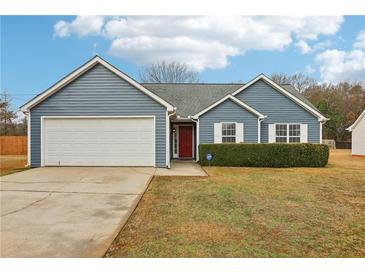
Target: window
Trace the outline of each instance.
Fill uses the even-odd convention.
[[[300,128],[300,124],[276,124],[275,131],[276,135],[275,139],[277,143],[300,143],[300,134],[301,136]]]
[[[236,123],[222,123],[222,143],[235,143],[236,141]]]
[[[279,143],[286,143],[287,141],[287,125],[285,124],[277,124],[276,127],[276,142]]]
[[[290,124],[289,127],[289,143],[300,143],[300,124]]]

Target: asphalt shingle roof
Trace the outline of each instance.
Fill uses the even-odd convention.
[[[196,114],[225,96],[234,92],[245,84],[242,83],[234,84],[221,84],[199,83],[179,83],[169,84],[147,83],[142,83],[143,86],[177,108],[177,115],[184,117]],[[309,101],[292,86],[288,84],[283,84],[282,87],[296,97],[313,108],[316,109]]]
[[[177,115],[184,117],[188,117],[189,115],[193,115],[199,112],[225,96],[228,94],[232,93],[243,85],[241,84],[141,84],[145,87],[159,96],[163,99],[177,108]]]

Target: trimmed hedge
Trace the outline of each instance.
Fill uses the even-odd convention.
[[[206,155],[209,153],[213,155],[210,166],[228,166],[267,167],[323,167],[328,163],[329,153],[329,149],[327,145],[317,144],[276,144],[203,144],[199,145],[200,164],[204,166],[209,165]]]

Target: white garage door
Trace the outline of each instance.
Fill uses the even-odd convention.
[[[44,118],[42,125],[43,138],[42,139],[42,145],[43,165],[54,166],[155,166],[155,147],[154,118],[119,118]]]

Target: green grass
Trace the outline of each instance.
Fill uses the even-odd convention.
[[[226,168],[216,167],[206,168],[209,178],[159,177],[154,179],[131,218],[110,247],[105,257],[365,257],[365,159],[353,158],[346,152],[333,152],[327,168],[303,168],[281,169],[259,168]]]

